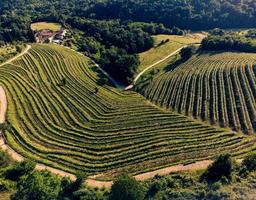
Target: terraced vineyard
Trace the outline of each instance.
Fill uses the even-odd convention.
[[[120,91],[109,86],[100,86],[101,73],[90,61],[81,55],[70,50],[56,45],[33,45],[29,52],[10,64],[0,67],[0,83],[4,88],[7,94],[8,106],[7,120],[13,127],[5,132],[5,136],[9,145],[16,151],[28,158],[34,159],[38,162],[73,173],[80,170],[95,174],[115,170],[110,176],[114,176],[121,171],[128,171],[133,174],[179,163],[187,163],[212,157],[227,151],[239,157],[254,148],[254,138],[245,135],[207,125],[201,122],[194,121],[184,116],[160,109],[147,101],[140,95],[130,91]],[[256,86],[251,71],[256,70],[251,67],[244,67],[236,73],[230,67],[232,78],[227,86],[223,90],[230,91],[233,82],[238,84],[237,76],[241,78],[252,77],[244,85]],[[251,97],[249,101],[244,103],[254,105]],[[211,90],[204,88],[209,97]],[[251,95],[250,91],[245,90],[246,94]],[[218,104],[213,98],[214,106]],[[222,68],[216,68],[215,73]],[[158,94],[167,94],[162,93],[160,89]]]
[[[256,54],[242,53],[207,53],[202,55],[196,56],[174,70],[157,77],[147,88],[144,92],[144,95],[153,102],[162,106],[196,118],[209,121],[213,124],[217,124],[223,127],[230,127],[234,130],[241,131],[247,133],[252,133],[256,131],[256,64]]]

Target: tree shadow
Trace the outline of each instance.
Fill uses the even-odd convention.
[[[104,87],[102,86],[108,86],[115,87],[113,83],[105,76],[97,66],[93,66],[89,68],[91,69],[91,70],[97,74],[97,78],[98,78],[96,81],[97,85]]]
[[[187,60],[181,59],[179,59],[174,62],[167,65],[164,69],[165,72],[170,72],[177,68],[177,67],[182,64]]]

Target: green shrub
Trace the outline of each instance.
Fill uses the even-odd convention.
[[[13,183],[11,183],[11,182],[6,180],[0,179],[0,192],[3,192],[8,191],[14,187]]]
[[[67,178],[63,178],[61,181],[61,186],[62,190],[61,190],[59,195],[59,199],[66,199],[64,198],[73,199],[80,199],[79,195],[80,193],[78,191],[81,189],[84,182],[86,178],[86,174],[84,173],[78,173],[74,182]],[[76,192],[78,192],[79,193],[77,195]]]
[[[17,181],[22,177],[22,176],[27,175],[33,172],[35,168],[35,163],[31,161],[27,161],[27,160],[20,163],[13,165],[10,169],[6,170],[5,174],[5,178],[10,180]]]
[[[256,169],[256,153],[253,153],[249,155],[243,160],[242,165],[246,167],[248,171],[255,171]]]
[[[5,153],[1,151],[0,152],[0,167],[1,169],[7,167],[11,161],[10,157]]]
[[[53,174],[48,171],[44,170],[45,171],[35,171],[27,176],[25,176],[18,182],[17,187],[17,192],[13,195],[11,197],[12,200],[56,200],[60,191],[61,180],[58,176]]]
[[[114,183],[111,189],[110,200],[143,200],[145,195],[143,186],[132,177],[128,175],[121,175]]]
[[[180,53],[182,60],[187,60],[193,56],[196,52],[196,47],[192,45],[190,45],[182,49]]]
[[[222,155],[217,158],[212,165],[210,165],[201,178],[204,180],[206,180],[208,182],[214,182],[218,181],[223,177],[228,178],[226,179],[231,180],[231,177],[233,169],[233,162],[230,155],[228,154],[224,155]]]

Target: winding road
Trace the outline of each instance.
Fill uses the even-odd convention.
[[[207,168],[212,162],[211,160],[204,160],[200,161],[187,165],[182,165],[182,164],[164,168],[157,170],[137,175],[134,177],[138,180],[145,180],[153,178],[156,175],[164,175],[168,174],[172,172],[192,170],[198,170]],[[19,162],[23,161],[24,157],[15,151],[7,144],[3,134],[0,131],[0,148],[7,152],[13,159]],[[5,123],[5,115],[7,111],[7,98],[3,87],[0,85],[0,123]],[[37,170],[42,170],[46,169],[50,171],[55,174],[57,174],[63,177],[68,177],[74,181],[76,177],[73,174],[44,165],[39,163],[35,166]],[[111,187],[113,181],[102,181],[94,180],[98,177],[97,176],[91,176],[87,178],[86,182],[89,186],[96,187]],[[183,47],[182,47],[156,63],[150,66],[138,75],[136,80],[146,71],[170,57],[178,53]],[[11,62],[28,52],[31,47],[29,44],[26,49],[20,54],[0,65],[0,67]],[[104,73],[104,69],[102,72]]]

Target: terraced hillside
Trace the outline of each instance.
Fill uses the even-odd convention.
[[[208,53],[196,56],[174,70],[157,77],[147,88],[143,94],[152,101],[162,106],[196,118],[209,121],[213,124],[218,124],[223,127],[230,127],[234,130],[242,131],[246,133],[252,133],[256,131],[256,58],[256,54],[242,53],[236,53]]]
[[[4,133],[8,143],[13,149],[26,157],[41,163],[70,172],[76,172],[80,170],[93,174],[119,169],[109,176],[115,176],[116,172],[125,171],[136,174],[140,172],[180,163],[186,163],[213,157],[221,152],[229,152],[235,155],[240,156],[253,148],[254,138],[222,129],[215,128],[200,122],[193,121],[186,117],[169,111],[164,111],[146,101],[142,96],[133,92],[123,92],[108,86],[100,86],[101,80],[101,75],[98,69],[87,59],[81,55],[63,47],[55,45],[33,45],[29,52],[11,63],[0,67],[0,83],[6,91],[8,103],[7,121],[13,126]],[[247,67],[245,73],[253,68]]]

